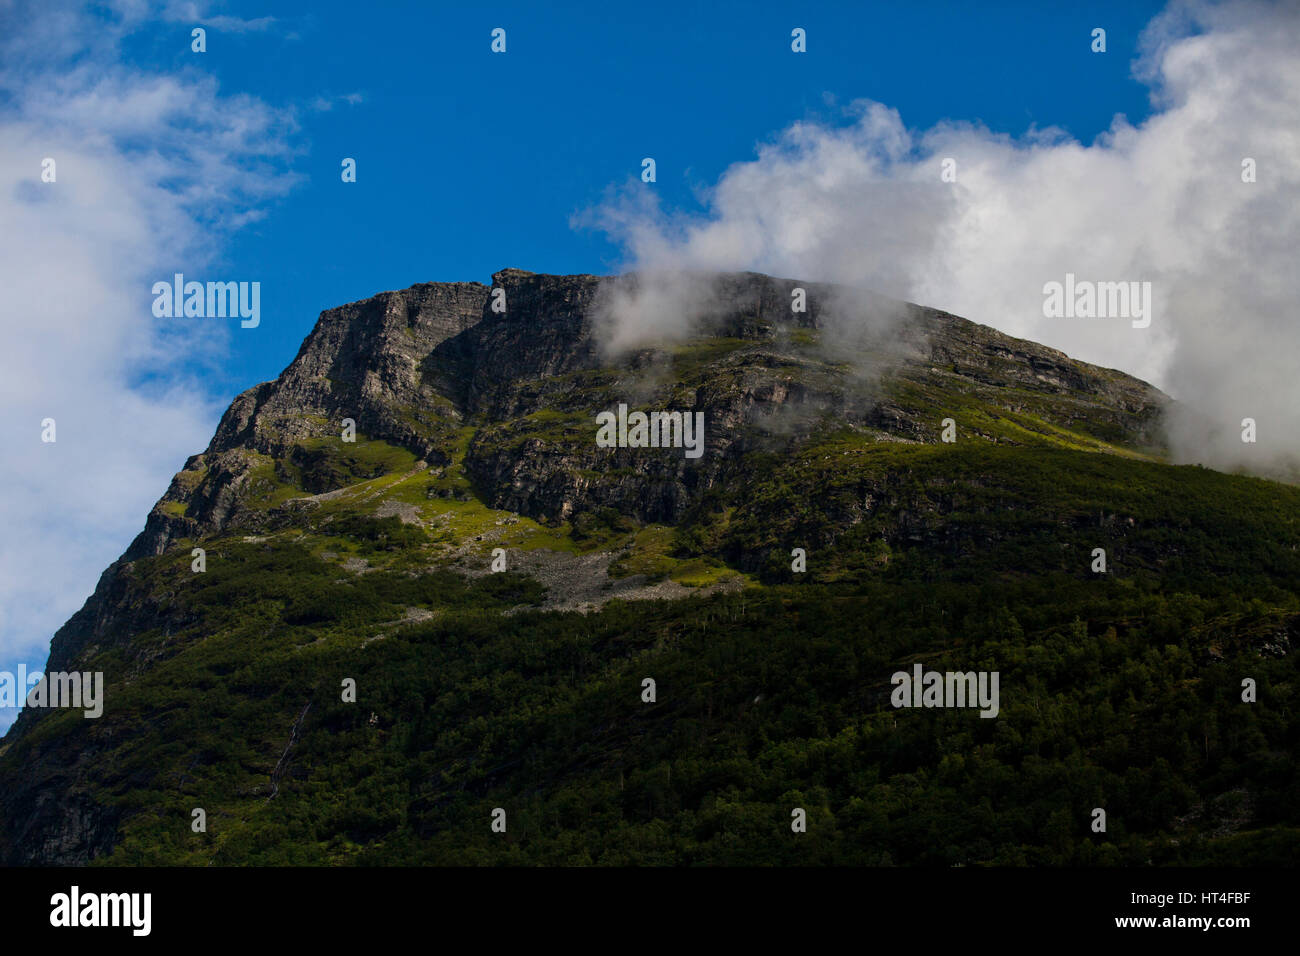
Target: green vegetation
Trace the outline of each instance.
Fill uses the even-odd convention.
[[[623,386],[609,369],[532,382],[545,407],[505,422],[465,421],[424,408],[401,420],[437,445],[426,463],[394,441],[303,439],[282,460],[256,455],[241,505],[258,520],[135,562],[120,581],[115,633],[87,644],[77,667],[105,672],[109,686],[102,720],[53,711],[0,751],[0,792],[19,791],[32,764],[59,768],[63,803],[101,807],[114,838],[99,864],[745,864],[1100,865],[1293,863],[1300,848],[1300,688],[1294,644],[1300,636],[1300,487],[1161,463],[1115,407],[1044,388],[985,388],[944,368],[883,384],[896,429],[810,401],[804,428],[747,434],[744,453],[679,475],[661,461],[606,467],[592,449],[592,408],[612,407]],[[745,401],[776,380],[816,390],[842,387],[848,367],[816,360],[817,334],[794,329],[795,356],[743,338],[692,342],[667,353],[653,401],[678,402],[745,382]],[[637,575],[696,588],[681,601],[611,601],[588,614],[537,611],[557,577],[484,573],[493,549],[554,552],[570,563],[609,552],[611,585]],[[984,720],[975,709],[894,709],[890,676],[917,663],[934,670],[999,672],[1000,715]],[[514,490],[537,478],[512,466],[539,460],[565,509],[539,520],[495,507],[469,471]],[[671,524],[633,519],[607,504],[676,487],[690,486],[684,518]],[[962,435],[956,444],[924,443],[950,415]],[[190,571],[190,544],[207,549],[207,573]],[[790,832],[791,808],[807,810],[807,833]],[[1106,808],[1108,832],[1091,833],[1092,808]],[[508,810],[506,834],[488,828],[494,807]],[[192,808],[206,808],[208,832],[191,832]],[[1242,702],[1242,679],[1256,681],[1258,702]],[[806,551],[807,571],[792,571],[792,550]],[[656,701],[642,701],[644,678],[656,681]],[[210,479],[198,472],[181,480],[187,491]],[[601,499],[602,483],[630,495]]]
[[[1300,687],[1287,642],[1300,633],[1298,490],[1267,482],[1073,451],[867,443],[844,434],[805,448],[803,458],[762,468],[736,496],[752,502],[716,512],[698,535],[658,525],[639,529],[619,572],[689,576],[723,564],[689,545],[716,540],[728,554],[782,542],[761,586],[700,601],[612,603],[593,614],[502,613],[541,600],[538,583],[510,572],[470,579],[445,571],[385,566],[385,559],[431,546],[420,527],[343,512],[259,542],[209,540],[208,573],[191,575],[184,552],[137,561],[131,580],[170,620],[189,622],[164,637],[154,630],[84,662],[109,673],[111,706],[101,722],[54,715],[3,755],[6,774],[39,748],[94,746],[99,756],[85,792],[119,817],[117,847],[102,863],[564,863],[1133,864],[1290,862],[1300,845]],[[973,710],[896,710],[889,705],[890,674],[918,662],[937,670],[999,670],[1002,714],[986,721]],[[790,575],[787,544],[826,532],[816,522],[863,481],[880,481],[890,506],[869,511],[824,549],[809,544],[809,574]],[[315,554],[317,537],[372,562],[372,570],[351,575]],[[311,703],[271,800],[271,775],[306,704]],[[930,501],[934,518],[896,534],[889,523]],[[1108,547],[1111,574],[1090,573],[1091,546]],[[788,814],[795,805],[808,810],[808,834],[792,837]],[[1106,807],[1110,827],[1104,838],[1088,830],[1092,807]],[[189,831],[191,807],[208,809],[208,834]],[[486,825],[495,806],[510,814],[505,837]],[[1241,678],[1257,680],[1259,703],[1241,703]],[[627,534],[615,516],[584,533]],[[641,702],[642,677],[657,680],[657,703]],[[357,681],[358,703],[341,701],[342,679]]]

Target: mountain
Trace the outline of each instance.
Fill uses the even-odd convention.
[[[1285,484],[1165,462],[1160,431],[1170,400],[1149,384],[942,312],[831,287],[747,273],[694,277],[690,321],[652,345],[613,349],[617,305],[657,291],[646,277],[549,276],[507,269],[480,283],[426,283],[326,311],[283,374],[234,398],[206,451],[186,461],[128,549],[53,639],[48,670],[104,672],[104,716],[27,708],[0,746],[0,860],[9,863],[686,863],[1199,864],[1294,860],[1300,834],[1295,658],[1290,647],[1300,627],[1299,489]],[[892,675],[915,668],[999,674],[1001,706],[992,720],[969,708],[895,708]],[[621,408],[704,421],[698,458],[681,447],[604,447],[598,416]],[[793,809],[805,810],[807,832],[791,832]],[[489,826],[497,807],[510,821],[504,834]],[[1107,832],[1092,831],[1096,807],[1107,812]],[[1242,679],[1255,680],[1257,700],[1242,700]]]

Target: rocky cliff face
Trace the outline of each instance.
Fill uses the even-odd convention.
[[[494,275],[492,287],[505,291],[506,312],[493,312],[488,287],[474,283],[423,284],[326,311],[290,366],[276,381],[254,387],[234,399],[206,452],[190,459],[156,507],[126,557],[162,553],[172,541],[267,518],[242,506],[259,465],[287,459],[307,470],[303,491],[326,493],[346,480],[312,468],[312,453],[302,443],[337,436],[344,419],[352,419],[360,433],[405,447],[432,466],[447,464],[454,430],[469,423],[477,428],[464,466],[491,505],[544,519],[564,519],[588,507],[611,507],[642,521],[679,521],[698,492],[715,484],[745,452],[806,431],[830,418],[904,441],[937,441],[940,433],[926,389],[964,395],[1013,413],[1032,406],[1045,422],[1111,442],[1147,449],[1158,444],[1157,422],[1166,397],[1146,383],[938,311],[898,304],[887,328],[866,344],[841,334],[845,314],[834,289],[807,283],[808,311],[792,314],[790,292],[801,283],[754,274],[716,276],[709,282],[710,304],[696,322],[698,354],[682,343],[606,357],[597,320],[602,294],[636,279],[540,275],[508,268]],[[701,461],[609,452],[594,446],[594,415],[619,403],[705,412],[709,453]],[[560,441],[531,416],[548,412],[586,430],[579,440]]]
[[[373,437],[389,439],[436,460],[439,451],[418,426],[413,409],[455,418],[458,410],[430,387],[421,366],[437,346],[471,328],[481,320],[489,289],[477,283],[420,284],[325,311],[291,363],[276,381],[258,385],[237,396],[223,416],[207,451],[190,459],[148,518],[146,528],[127,551],[127,559],[161,553],[176,537],[220,530],[239,518],[241,499],[255,469],[264,458],[283,459],[304,439],[337,433],[340,420],[350,418]]]

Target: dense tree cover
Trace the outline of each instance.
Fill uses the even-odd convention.
[[[613,602],[590,614],[529,611],[543,594],[539,582],[514,572],[468,577],[417,560],[423,532],[398,520],[343,516],[261,539],[208,540],[208,572],[192,575],[186,550],[136,562],[130,573],[139,595],[167,624],[89,653],[82,665],[108,672],[111,706],[100,722],[53,712],[0,756],[0,778],[56,746],[96,755],[80,786],[117,819],[117,847],[101,863],[761,864],[1291,864],[1300,848],[1300,714],[1294,645],[1300,626],[1297,489],[1249,479],[1074,452],[977,449],[960,458],[916,447],[901,472],[894,447],[854,457],[829,444],[798,461],[754,468],[754,480],[708,500],[675,537],[679,555],[765,554],[760,588],[671,602]],[[999,672],[1000,715],[986,720],[973,709],[894,709],[890,676],[919,662],[929,669]],[[358,574],[322,557],[322,545],[374,562]],[[809,572],[789,572],[790,546],[809,549]],[[1091,548],[1108,549],[1108,574],[1090,571]],[[581,533],[620,525],[617,516],[596,514]],[[208,832],[191,832],[192,808],[207,810]],[[807,832],[790,831],[794,807],[807,811]],[[1107,811],[1107,832],[1091,832],[1093,808]],[[1242,702],[1242,679],[1256,681],[1258,702]],[[507,811],[506,833],[489,828],[496,807]],[[343,679],[356,681],[357,702],[342,700]],[[643,679],[656,681],[656,701],[642,701]],[[841,462],[819,476],[812,461]]]

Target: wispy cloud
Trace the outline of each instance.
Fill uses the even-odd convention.
[[[275,17],[265,16],[249,19],[223,14],[216,14],[205,11],[205,6],[190,0],[173,0],[165,5],[161,12],[160,19],[169,22],[181,22],[199,25],[230,33],[246,33],[266,31],[279,22]],[[120,5],[128,9],[138,6],[133,2],[127,2]]]
[[[338,95],[318,95],[310,102],[310,108],[316,112],[327,112],[332,110],[336,104],[342,103],[351,106],[358,105],[364,101],[364,94],[357,92]]]

